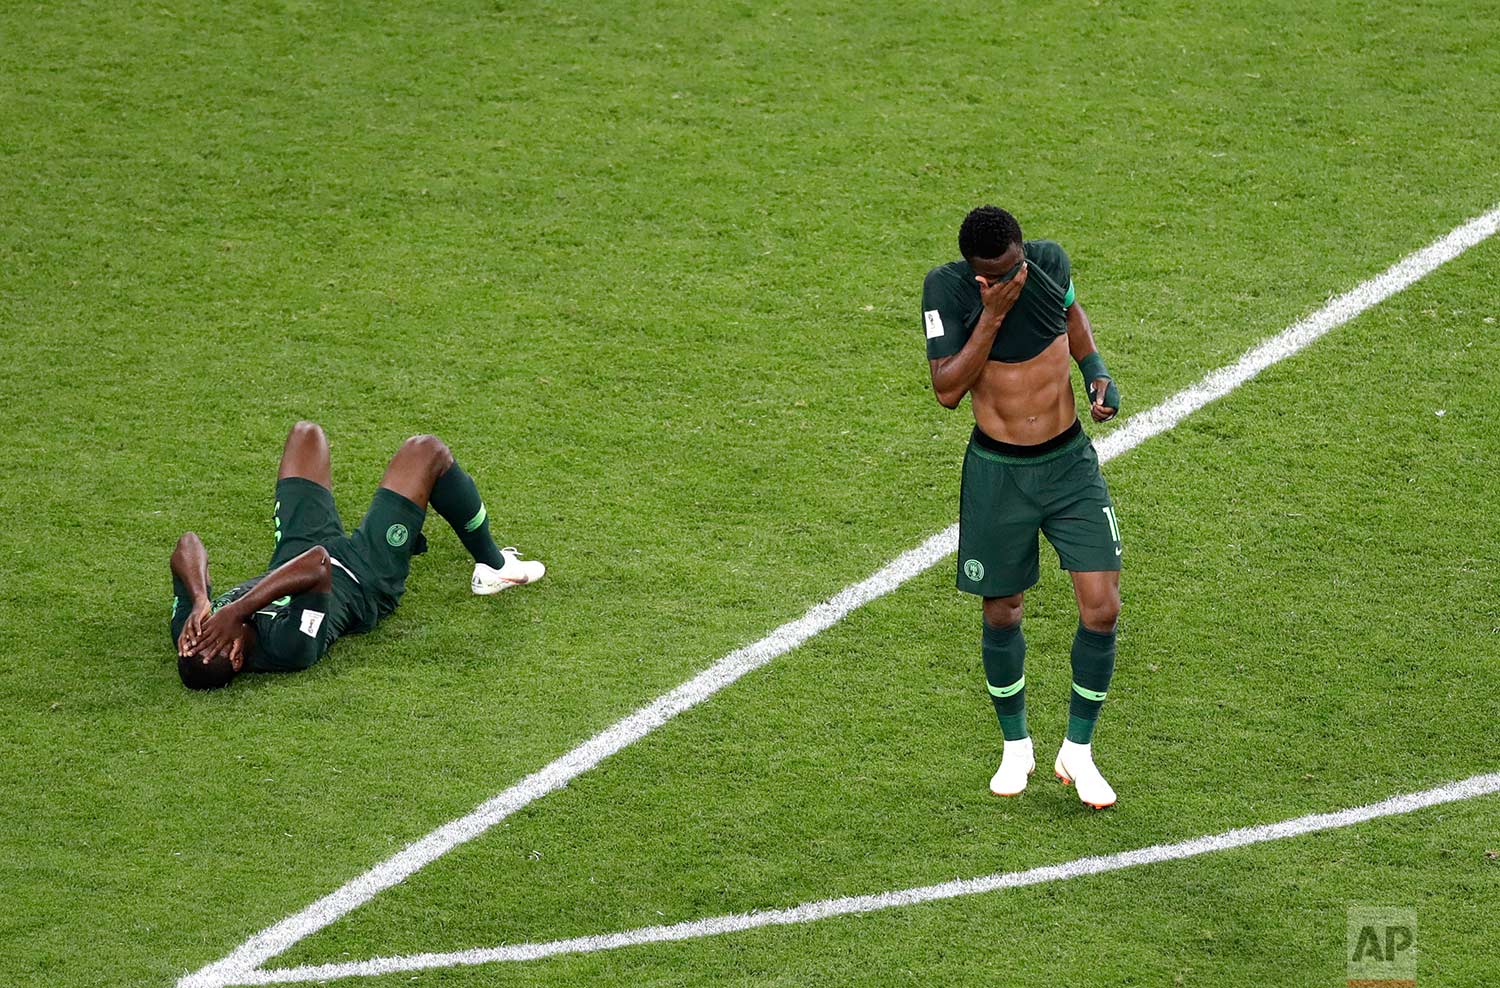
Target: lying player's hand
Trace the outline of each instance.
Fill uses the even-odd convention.
[[[212,614],[204,621],[193,650],[196,654],[213,657],[223,654],[228,654],[239,636],[242,620],[237,609],[233,605],[229,605]]]
[[[1104,400],[1110,379],[1101,377],[1094,380],[1089,387],[1091,402],[1090,414],[1095,422],[1104,422],[1114,417],[1119,409],[1104,404]]]
[[[203,624],[212,613],[211,603],[206,599],[193,605],[193,609],[185,623],[178,641],[179,656],[186,656],[196,651]]]
[[[1023,261],[1017,274],[1008,281],[999,281],[992,283],[983,276],[976,276],[976,281],[980,284],[982,301],[986,310],[998,317],[1003,318],[1010,310],[1018,298],[1027,278],[1029,268],[1027,262]]]

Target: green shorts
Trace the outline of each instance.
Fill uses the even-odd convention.
[[[386,488],[377,489],[365,517],[354,531],[346,536],[330,490],[306,478],[284,478],[277,482],[275,516],[277,546],[269,563],[273,569],[314,546],[324,546],[335,561],[333,585],[334,599],[348,611],[347,633],[367,631],[396,608],[404,591],[413,549],[417,546],[426,511],[407,498]]]
[[[1058,554],[1062,568],[1073,572],[1120,571],[1122,547],[1113,506],[1091,441],[1077,423],[1054,440],[1036,447],[1013,447],[997,442],[975,428],[966,453],[962,478],[957,579],[958,590],[986,597],[1006,597],[1032,587],[1039,578],[1038,531],[1044,532]],[[1033,455],[1012,455],[1020,449]]]

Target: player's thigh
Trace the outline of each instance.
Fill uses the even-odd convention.
[[[1016,473],[1031,468],[1000,462],[978,452],[972,446],[965,457],[961,495],[959,546],[957,562],[957,588],[984,597],[1007,597],[1032,587],[1039,577],[1038,545],[1039,513],[1035,504],[1024,494]]]
[[[320,426],[310,421],[299,421],[291,428],[286,439],[278,471],[278,480],[295,477],[300,477],[327,488],[331,488],[331,457],[326,435]]]
[[[1084,446],[1075,457],[1055,464],[1053,476],[1048,479],[1042,530],[1057,552],[1063,569],[1073,572],[1117,572],[1121,569],[1122,544],[1117,516],[1092,446]]]
[[[321,545],[344,534],[342,522],[338,514],[331,491],[325,486],[303,477],[286,477],[277,481],[273,514],[275,546],[270,564],[273,569],[314,546]]]
[[[452,452],[439,438],[429,435],[418,435],[406,440],[391,459],[381,480],[380,486],[425,509],[435,482],[453,463]]]

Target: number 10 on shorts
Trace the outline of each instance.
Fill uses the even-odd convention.
[[[1113,540],[1115,543],[1115,549],[1116,555],[1120,555],[1122,551],[1121,539],[1114,510],[1111,506],[1106,506],[1101,509],[1105,515],[1108,522]]]

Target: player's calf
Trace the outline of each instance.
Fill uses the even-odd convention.
[[[990,781],[991,793],[1005,796],[1016,795],[1023,791],[1035,762],[1026,722],[1024,665],[1025,641],[1020,622],[1020,600],[1018,595],[1003,611],[999,605],[1012,599],[993,598],[985,600],[985,618],[982,637],[982,653],[987,685],[1005,742],[1001,764]],[[1013,622],[1001,627],[991,623],[992,617],[1000,613],[1013,617]]]
[[[1105,632],[1091,630],[1081,622],[1076,629],[1071,658],[1073,677],[1067,734],[1054,766],[1057,776],[1065,782],[1075,785],[1081,801],[1097,809],[1115,804],[1116,794],[1094,764],[1091,749],[1092,738],[1112,677],[1116,656],[1116,633],[1112,630]]]

